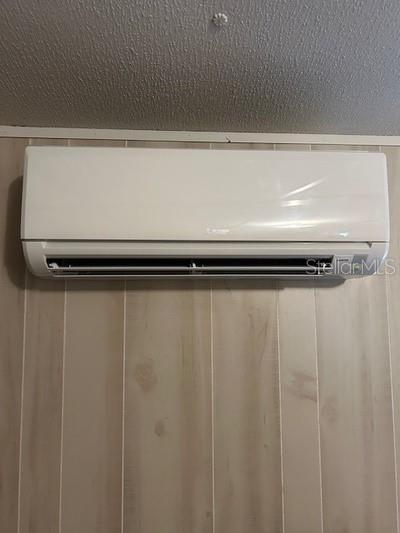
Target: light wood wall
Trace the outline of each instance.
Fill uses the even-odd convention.
[[[20,196],[24,149],[27,144],[65,144],[69,142],[4,138],[0,140],[0,444],[0,532],[9,533],[398,533],[398,482],[396,465],[400,460],[400,273],[349,281],[334,288],[277,282],[201,282],[41,281],[26,272],[19,242]],[[400,147],[383,148],[389,164],[392,235],[391,257],[400,260]],[[357,149],[361,147],[270,145],[238,145],[246,149]],[[147,145],[152,143],[73,141],[69,144]],[[230,149],[232,145],[197,144],[198,149]]]

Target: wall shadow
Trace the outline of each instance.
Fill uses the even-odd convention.
[[[344,283],[343,279],[327,280],[302,280],[254,279],[223,279],[197,279],[165,280],[135,280],[127,281],[127,290],[134,290],[165,291],[172,290],[176,291],[199,290],[208,290],[211,288],[215,290],[282,290],[286,288],[312,288],[327,289],[336,287]]]
[[[19,289],[36,290],[47,291],[64,290],[64,280],[51,280],[39,278],[32,275],[27,268],[22,248],[21,237],[21,220],[22,192],[23,180],[22,176],[19,176],[10,183],[7,193],[5,220],[5,234],[3,246],[3,258],[6,272],[11,283]],[[25,274],[27,270],[26,287],[25,284]]]
[[[11,282],[20,289],[24,289],[25,265],[21,243],[20,236],[21,203],[22,199],[22,176],[19,176],[10,183],[7,193],[7,197],[5,219],[5,230],[3,256],[6,271]]]

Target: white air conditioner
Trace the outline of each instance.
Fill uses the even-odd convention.
[[[385,155],[378,153],[346,152],[290,152],[227,150],[58,147],[28,147],[26,153],[22,216],[22,241],[27,264],[35,275],[52,278],[189,278],[205,277],[266,278],[346,277],[374,273],[387,253],[389,236],[387,181]]]

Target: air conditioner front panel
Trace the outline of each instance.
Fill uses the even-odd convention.
[[[385,156],[377,153],[297,152],[200,150],[72,147],[27,147],[23,203],[22,236],[24,240],[55,241],[214,242],[386,242],[388,238],[388,216]]]

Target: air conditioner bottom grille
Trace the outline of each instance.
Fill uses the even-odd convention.
[[[226,277],[290,277],[324,276],[332,273],[333,256],[321,257],[297,257],[169,257],[48,257],[46,261],[49,272],[55,277],[120,277],[129,278],[170,277],[211,277],[215,278]]]

